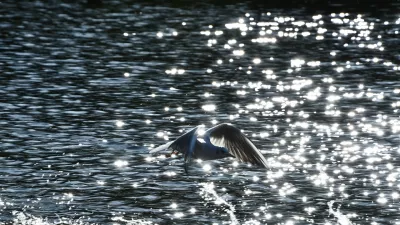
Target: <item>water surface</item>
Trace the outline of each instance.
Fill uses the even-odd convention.
[[[373,14],[335,9],[325,10],[253,8],[246,4],[189,6],[157,5],[113,1],[95,9],[79,3],[7,2],[0,3],[1,32],[0,41],[0,166],[0,223],[31,224],[309,224],[400,224],[400,169],[399,165],[400,127],[399,40],[400,16],[390,11],[399,5],[389,5]],[[231,123],[243,130],[267,158],[270,168],[266,170],[230,160],[194,162],[188,175],[184,173],[182,159],[148,155],[148,149],[164,143],[197,125],[209,127],[222,122]]]

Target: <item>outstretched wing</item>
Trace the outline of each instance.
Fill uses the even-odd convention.
[[[196,143],[198,146],[197,135],[197,131],[198,127],[196,127],[184,134],[175,140],[162,145],[150,150],[150,153],[155,153],[163,150],[167,150],[171,148],[178,151],[179,152],[184,154],[185,166],[185,172],[188,173],[188,167],[191,162],[192,157],[193,157],[196,146]]]
[[[153,153],[151,154],[165,150],[167,150],[171,148],[180,152],[184,154],[186,154],[187,151],[189,146],[190,146],[191,142],[196,135],[196,132],[198,127],[195,127],[188,132],[182,135],[173,141],[168,142],[162,145],[150,150],[150,153]]]
[[[153,154],[154,153],[165,150],[169,149],[169,148],[174,141],[169,141],[171,142],[168,142],[164,144],[150,150],[149,153]]]
[[[193,139],[196,140],[197,138],[197,134],[196,134],[198,127],[195,127],[188,132],[178,138],[171,144],[170,148],[172,148],[175,150],[179,151],[180,153],[187,154],[189,153],[190,155],[192,152],[194,150],[189,147],[192,146]]]
[[[204,135],[205,139],[209,137],[211,143],[217,146],[224,147],[229,150],[230,153],[243,162],[247,162],[268,168],[267,163],[265,158],[252,142],[237,128],[229,124],[224,123],[216,126],[206,131]]]

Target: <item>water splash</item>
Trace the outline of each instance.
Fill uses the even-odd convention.
[[[33,215],[26,213],[17,211],[13,211],[12,213],[14,217],[13,222],[13,224],[28,225],[51,225],[60,224],[81,225],[95,225],[95,223],[92,223],[84,222],[82,218],[77,219],[61,218],[59,216],[58,220],[52,221],[48,220],[47,218],[37,217]]]
[[[59,224],[82,225],[98,225],[95,223],[91,223],[85,222],[86,218],[73,219],[65,218],[60,218],[60,217],[56,220],[52,221],[46,218],[38,217],[35,216],[27,213],[17,211],[13,211],[13,213],[12,213],[14,217],[12,224],[29,225],[54,225]],[[122,217],[113,217],[112,220],[114,221],[121,222],[127,225],[157,225],[159,224],[155,223],[141,219],[135,219],[127,220]]]
[[[113,217],[112,220],[114,221],[123,222],[127,224],[125,225],[157,225],[157,223],[155,223],[148,221],[140,219],[136,219],[128,220],[124,219],[121,217]]]
[[[329,203],[328,201],[329,213],[335,216],[338,220],[338,224],[343,225],[352,225],[352,223],[348,217],[340,212],[340,211],[338,208],[336,211],[333,209],[333,205],[334,201],[330,201]]]
[[[214,183],[210,182],[207,183],[201,183],[199,184],[203,187],[200,190],[200,194],[207,202],[214,201],[215,206],[216,205],[223,205],[228,207],[228,208],[224,210],[229,216],[231,221],[230,224],[233,225],[239,225],[240,223],[236,217],[235,214],[235,208],[233,205],[226,201],[221,197],[220,197],[214,189],[215,188]]]

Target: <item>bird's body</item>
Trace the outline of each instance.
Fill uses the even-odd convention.
[[[220,159],[228,157],[232,157],[228,150],[223,147],[216,146],[214,145],[209,142],[204,142],[204,140],[198,139],[197,138],[196,142],[192,158],[206,160],[211,160]]]
[[[190,163],[192,158],[196,159],[209,160],[220,159],[228,157],[234,157],[243,162],[247,162],[258,165],[263,167],[267,167],[267,163],[266,160],[261,153],[247,137],[237,128],[229,124],[224,123],[211,128],[206,131],[201,135],[198,131],[198,126],[178,138],[165,144],[151,150],[150,153],[158,152],[164,150],[171,149],[179,152],[183,154],[185,158],[185,170],[187,169],[187,165]]]

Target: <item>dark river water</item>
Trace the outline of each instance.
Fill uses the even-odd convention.
[[[247,4],[217,5],[200,4],[183,6],[115,1],[104,1],[101,7],[93,7],[80,2],[50,1],[0,1],[0,224],[280,224],[284,225],[305,224],[341,225],[356,224],[400,224],[400,12],[398,4],[388,4],[386,8],[373,8],[373,13],[337,8],[331,10],[281,9],[254,7]],[[229,159],[193,162],[188,175],[184,171],[182,157],[167,158],[162,155],[149,155],[148,150],[178,136],[198,124],[207,127],[224,122],[230,123],[241,129],[263,153],[269,164],[268,170]]]

